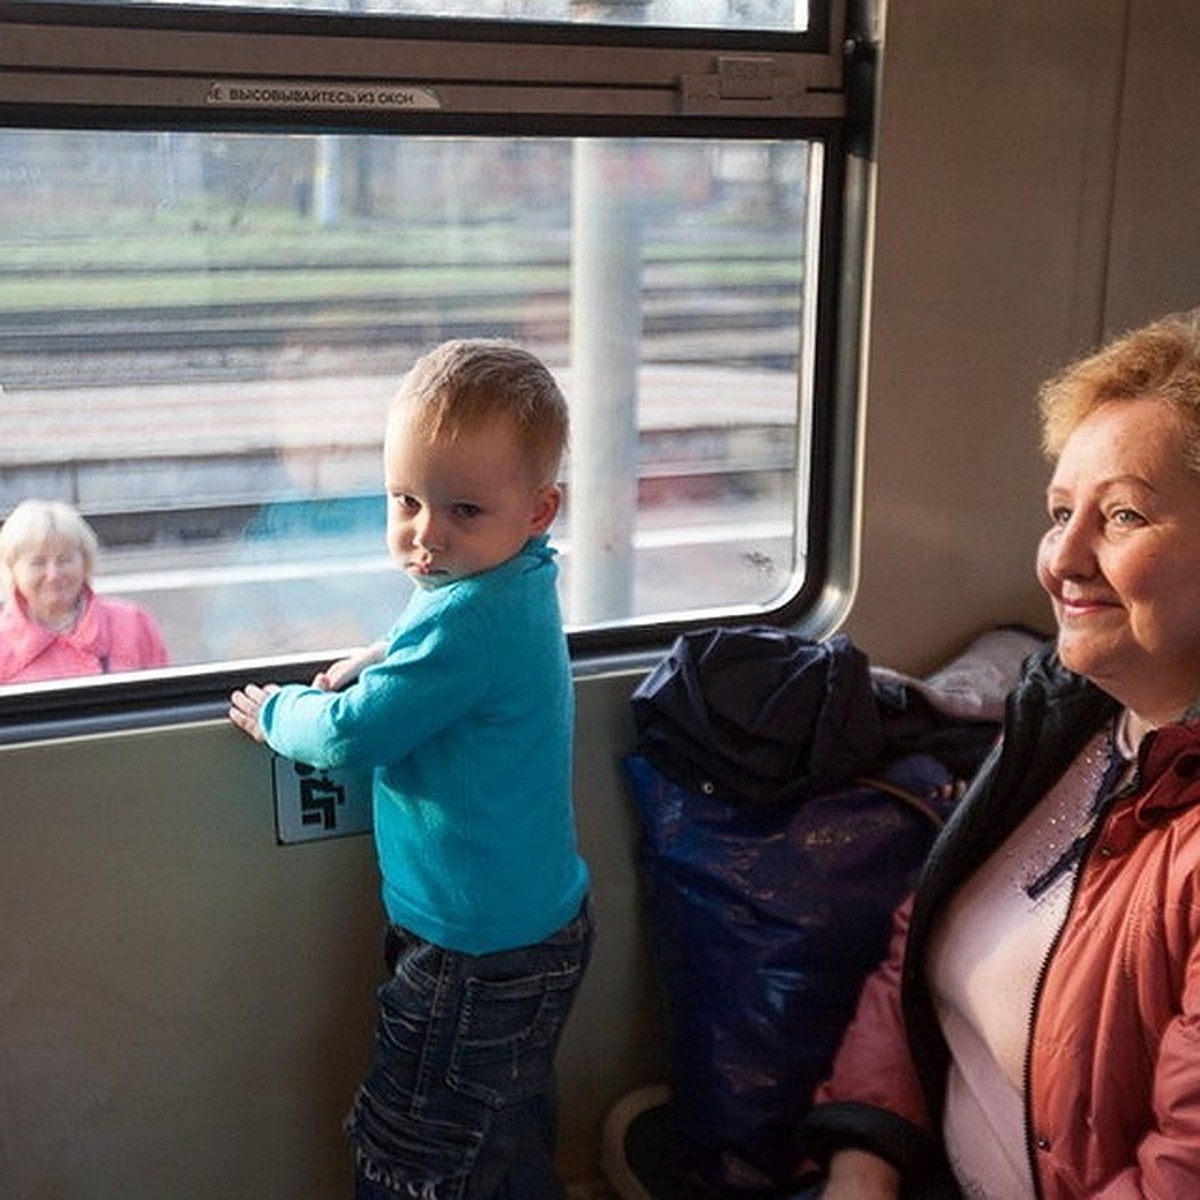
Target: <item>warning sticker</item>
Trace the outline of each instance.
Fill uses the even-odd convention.
[[[207,105],[281,109],[343,109],[389,111],[441,109],[442,104],[436,93],[428,87],[390,83],[331,83],[327,81],[279,80],[259,80],[224,80],[210,84],[206,97]]]
[[[287,844],[371,831],[372,826],[372,773],[368,770],[326,770],[295,762],[276,755],[273,759],[273,777],[277,835],[280,843]]]

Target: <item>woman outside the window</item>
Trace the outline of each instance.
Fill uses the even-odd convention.
[[[0,683],[28,682],[158,667],[168,663],[167,651],[159,627],[151,615],[133,603],[95,594],[92,584],[99,544],[93,530],[73,508],[63,502],[29,499],[18,505],[0,528],[0,576],[7,594],[0,620]]]

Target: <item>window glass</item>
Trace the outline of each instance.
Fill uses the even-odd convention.
[[[379,637],[398,613],[408,585],[386,556],[380,454],[384,410],[400,376],[421,351],[450,336],[510,336],[544,357],[573,407],[566,508],[556,527],[568,623],[577,628],[773,606],[804,581],[796,522],[807,488],[802,455],[811,417],[806,349],[818,233],[806,197],[819,195],[819,142],[261,134],[0,129],[0,360],[4,429],[0,444],[0,517],[28,496],[66,500],[84,514],[100,540],[96,590],[141,604],[160,624],[173,664],[213,663],[272,654],[317,654]]]
[[[610,24],[646,24],[675,27],[788,31],[802,31],[808,28],[808,0],[196,0],[201,6],[259,8],[419,16],[529,20],[556,22],[571,21]],[[187,5],[194,0],[149,0]]]

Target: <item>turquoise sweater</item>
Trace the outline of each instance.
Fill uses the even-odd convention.
[[[428,941],[466,954],[488,953],[538,942],[574,917],[588,887],[588,869],[578,853],[571,799],[572,682],[557,596],[555,555],[544,536],[531,539],[516,556],[492,570],[431,589],[417,589],[389,636],[386,656],[341,693],[288,684],[270,696],[260,720],[270,746],[282,755],[321,768],[374,767],[374,828],[388,919]]]

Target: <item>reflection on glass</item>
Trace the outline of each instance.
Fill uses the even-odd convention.
[[[0,519],[30,495],[67,501],[83,513],[103,545],[96,590],[137,601],[156,617],[175,665],[334,649],[377,638],[396,614],[406,585],[387,561],[379,456],[384,412],[395,383],[419,353],[449,336],[504,336],[520,340],[552,366],[572,404],[573,438],[565,513],[556,529],[569,620],[588,625],[774,602],[798,584],[793,513],[806,481],[796,458],[808,401],[798,408],[810,152],[804,144],[256,135],[0,131],[0,367],[5,435],[0,440]]]

